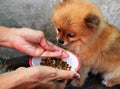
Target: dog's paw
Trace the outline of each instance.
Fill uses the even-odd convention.
[[[103,80],[102,83],[103,84],[108,87],[112,87],[118,84],[117,82],[108,80]]]

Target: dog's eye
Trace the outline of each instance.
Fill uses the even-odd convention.
[[[62,32],[61,31],[58,27],[57,30],[58,32]]]
[[[71,38],[74,37],[74,34],[67,34],[67,36]]]

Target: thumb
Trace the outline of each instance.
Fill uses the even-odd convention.
[[[46,77],[46,81],[49,81],[57,79],[65,79],[66,80],[76,78],[80,78],[80,75],[75,71],[69,71],[65,70],[55,69],[55,71],[48,75],[50,76],[47,78]]]

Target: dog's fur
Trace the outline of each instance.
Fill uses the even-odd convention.
[[[80,69],[79,72],[81,76],[80,80],[73,80],[72,83],[75,86],[79,86],[83,85],[88,75],[88,72],[92,69],[95,73],[99,72],[102,73],[103,80],[102,83],[109,87],[116,86],[114,85],[120,84],[120,31],[114,26],[109,24],[105,21],[103,16],[99,8],[94,4],[84,0],[63,0],[63,2],[57,3],[55,6],[53,13],[52,21],[53,21],[57,34],[57,41],[67,48],[71,51],[75,53],[80,57],[82,64]]]

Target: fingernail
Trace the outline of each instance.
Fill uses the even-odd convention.
[[[69,56],[67,54],[63,54],[63,57],[66,58]]]
[[[73,76],[73,78],[80,78],[80,75],[77,73],[76,72]]]

